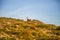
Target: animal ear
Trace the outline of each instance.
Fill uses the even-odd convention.
[[[25,18],[28,19],[28,17]]]

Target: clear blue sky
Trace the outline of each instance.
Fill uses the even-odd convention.
[[[60,25],[60,0],[0,0],[0,17],[11,17],[15,18],[26,19],[24,18],[28,17],[32,19],[37,19],[45,23],[49,23],[53,24]]]

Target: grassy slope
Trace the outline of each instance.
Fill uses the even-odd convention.
[[[60,40],[60,31],[59,27],[55,26],[57,25],[50,24],[46,24],[41,22],[37,20],[26,19],[28,20],[26,21],[18,19],[10,18],[0,17],[0,40]]]

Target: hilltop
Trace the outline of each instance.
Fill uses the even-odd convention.
[[[12,18],[0,17],[0,40],[60,40],[60,26],[57,26],[53,24],[46,24],[40,21],[35,19],[31,20],[32,19],[27,19],[26,21],[24,20]]]

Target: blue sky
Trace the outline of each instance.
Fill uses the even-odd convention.
[[[45,23],[55,24],[56,25],[60,25],[60,0],[0,0],[0,17],[10,17],[14,18],[25,19],[27,17],[31,18],[32,19],[36,19],[41,21]]]

